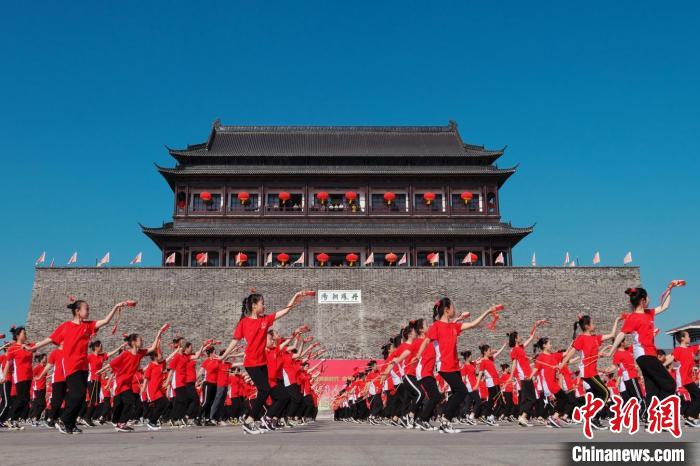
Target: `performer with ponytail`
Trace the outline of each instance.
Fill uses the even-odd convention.
[[[518,395],[520,415],[517,422],[524,427],[533,427],[529,421],[529,417],[536,400],[536,395],[534,383],[531,376],[532,370],[529,359],[524,348],[529,345],[534,340],[537,328],[545,323],[545,319],[535,322],[528,338],[523,342],[517,331],[514,331],[507,334],[509,340],[510,356],[512,363],[511,373],[520,385],[519,396]]]
[[[646,401],[648,406],[652,397],[656,396],[661,400],[675,393],[676,385],[674,380],[657,357],[657,349],[654,342],[654,335],[655,329],[654,320],[657,315],[667,310],[670,305],[670,293],[673,287],[682,286],[685,282],[674,280],[669,285],[663,295],[660,305],[655,308],[647,308],[649,303],[647,291],[643,288],[629,288],[624,292],[629,296],[632,312],[626,315],[620,334],[615,339],[607,357],[613,354],[627,334],[633,335],[633,353],[637,364],[643,374],[646,393]]]
[[[450,322],[456,315],[456,311],[451,300],[445,297],[437,301],[433,308],[433,317],[434,321],[426,333],[426,338],[417,352],[416,359],[421,357],[429,343],[433,342],[436,353],[436,364],[438,373],[447,383],[451,390],[451,394],[443,412],[443,418],[441,422],[440,431],[447,433],[456,433],[460,431],[452,428],[451,424],[467,394],[466,388],[461,376],[457,348],[457,340],[462,331],[476,327],[489,315],[494,315],[503,307],[494,305],[471,322]],[[463,313],[460,317],[467,317],[469,313]]]
[[[16,391],[9,410],[10,426],[10,430],[21,430],[24,428],[19,424],[19,420],[28,418],[30,397],[30,392],[33,376],[32,365],[33,353],[25,348],[32,346],[27,344],[27,336],[25,328],[20,326],[11,328],[12,337],[14,342],[7,350],[7,357],[3,372],[0,376],[0,383],[10,378],[10,368],[12,368],[12,372],[11,379]]]
[[[606,405],[609,398],[609,391],[599,376],[597,363],[600,355],[600,346],[603,341],[610,340],[615,338],[618,323],[620,319],[619,316],[615,319],[610,333],[603,335],[597,335],[593,333],[595,330],[595,324],[589,315],[583,315],[574,323],[573,332],[573,342],[571,346],[564,355],[561,362],[558,367],[566,366],[576,350],[579,352],[580,359],[579,366],[584,382],[590,386],[589,391],[596,397],[602,399]],[[591,423],[594,429],[605,429],[600,420],[603,415],[604,411],[601,409]],[[582,333],[577,336],[577,329],[580,329]]]
[[[312,296],[313,292],[301,291],[296,293],[285,307],[274,313],[266,315],[263,296],[256,293],[251,294],[243,300],[241,317],[234,331],[232,341],[220,359],[226,359],[241,339],[246,340],[245,356],[243,363],[248,374],[257,388],[257,396],[251,407],[251,412],[242,425],[243,430],[250,434],[258,434],[262,431],[253,423],[261,419],[263,406],[270,392],[267,369],[265,351],[268,330],[276,320],[282,318],[306,296]]]
[[[554,414],[546,417],[548,424],[555,428],[562,428],[562,419],[567,415],[569,400],[565,391],[561,389],[557,374],[559,365],[562,361],[563,353],[553,351],[549,337],[541,337],[535,344],[535,349],[540,351],[535,360],[535,368],[531,377],[541,375],[544,396],[548,398],[553,396],[556,402]]]
[[[480,378],[484,381],[488,391],[488,397],[487,401],[484,405],[484,414],[486,424],[493,426],[498,426],[495,419],[496,405],[497,401],[502,397],[500,389],[500,380],[498,371],[494,363],[495,358],[504,350],[505,344],[498,350],[494,351],[489,345],[485,344],[479,347],[482,357],[479,363]]]
[[[86,396],[88,372],[88,346],[90,338],[101,328],[108,324],[119,311],[128,306],[133,306],[133,302],[126,301],[116,304],[104,319],[95,321],[89,320],[90,308],[87,302],[82,300],[76,300],[66,306],[71,310],[72,319],[63,323],[47,338],[26,349],[36,351],[50,344],[58,345],[63,343],[63,364],[65,372],[67,391],[66,407],[61,417],[61,422],[56,424],[59,431],[65,434],[79,433],[83,432],[76,426],[76,421]]]

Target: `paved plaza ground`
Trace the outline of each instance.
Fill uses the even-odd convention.
[[[509,425],[497,427],[476,426],[467,428],[461,434],[446,434],[403,430],[390,427],[351,424],[322,419],[311,425],[257,436],[245,435],[239,427],[220,427],[176,429],[164,429],[158,432],[149,432],[140,426],[135,433],[119,433],[105,426],[85,430],[84,434],[69,436],[47,428],[28,428],[23,431],[0,431],[0,464],[5,465],[130,465],[146,464],[193,465],[243,464],[248,465],[419,465],[453,465],[476,464],[546,465],[562,463],[563,442],[579,442],[583,440],[580,426],[557,430],[540,426],[525,428]],[[669,434],[651,435],[643,432],[632,436],[595,431],[595,441],[673,441]],[[682,441],[693,443],[695,458],[700,458],[700,429],[685,429]]]

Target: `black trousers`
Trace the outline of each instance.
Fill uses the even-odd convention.
[[[10,412],[10,419],[13,421],[19,421],[20,419],[24,419],[28,418],[30,397],[31,380],[24,381],[18,382],[15,385],[16,394],[13,400]]]
[[[287,413],[289,417],[295,417],[298,410],[301,405],[303,397],[300,387],[297,383],[293,383],[286,387],[285,387],[290,397],[290,400],[287,409]]]
[[[52,390],[50,404],[50,410],[46,414],[47,419],[51,419],[54,420],[58,419],[61,413],[63,403],[66,395],[67,389],[67,384],[64,380],[63,382],[58,382],[52,383]]]
[[[599,419],[605,415],[607,403],[610,397],[610,394],[607,388],[598,375],[594,375],[596,376],[582,379],[590,386],[589,392],[593,394],[595,397],[600,399],[604,401],[604,407],[596,414],[595,419]]]
[[[124,423],[130,420],[131,413],[134,409],[136,400],[134,394],[131,390],[125,390],[114,397],[114,406],[112,414],[112,421],[115,423]]]
[[[184,419],[186,412],[188,408],[190,399],[187,387],[183,386],[181,387],[175,388],[174,403],[171,419],[174,421],[178,421]]]
[[[700,388],[697,383],[691,383],[684,385],[684,386],[691,396],[691,400],[685,414],[689,417],[697,418],[700,413]]]
[[[504,409],[502,414],[507,417],[511,416],[516,414],[515,409],[514,401],[512,392],[502,392],[504,401]]]
[[[101,385],[99,380],[93,380],[88,382],[88,398],[87,405],[84,416],[85,420],[90,420],[93,418],[95,409],[99,403],[100,394],[101,390]]]
[[[481,416],[483,406],[479,391],[478,389],[467,393],[467,397],[465,399],[465,414],[472,414],[476,417]]]
[[[373,416],[378,416],[381,412],[383,407],[381,394],[375,394],[371,395],[370,402],[370,414]]]
[[[251,415],[256,421],[260,419],[265,402],[270,392],[270,388],[268,380],[268,372],[266,364],[261,366],[249,367],[244,368],[252,380],[257,390],[257,395],[251,406]]]
[[[436,407],[440,402],[442,398],[442,395],[438,388],[434,377],[430,376],[424,377],[420,380],[421,387],[423,388],[425,395],[425,399],[421,413],[420,419],[425,422],[429,422],[432,417]]]
[[[67,389],[66,398],[66,407],[62,414],[61,419],[64,425],[69,428],[76,427],[76,420],[85,402],[87,386],[88,371],[77,371],[66,378]]]
[[[569,398],[566,392],[560,389],[556,394],[554,394],[556,402],[555,409],[558,415],[562,416],[566,415],[569,411]]]
[[[521,381],[521,387],[519,395],[519,401],[520,415],[525,414],[529,416],[536,400],[535,388],[532,379],[526,379]]]
[[[151,424],[156,424],[163,414],[167,408],[169,404],[167,398],[161,397],[155,401],[148,404],[148,411],[147,415],[148,419]]]
[[[452,420],[457,414],[460,406],[467,395],[467,390],[459,371],[447,372],[440,371],[439,373],[451,388],[451,393],[443,412],[444,416],[449,420]]]
[[[652,397],[657,396],[660,401],[675,393],[676,387],[675,381],[663,365],[655,356],[648,355],[644,355],[637,358],[636,361],[643,374],[646,393],[646,398],[647,406],[649,406]]]
[[[202,415],[204,419],[209,420],[213,418],[211,411],[217,392],[217,387],[216,383],[205,382],[203,386],[203,391],[204,399],[202,405]]]
[[[488,416],[493,415],[496,409],[496,404],[500,394],[500,386],[493,386],[488,388],[488,398],[484,405],[484,410],[483,415]]]
[[[10,410],[10,397],[12,385],[12,382],[9,380],[0,385],[0,422],[5,420],[8,418]]]
[[[405,389],[402,410],[404,414],[410,413],[415,417],[418,409],[423,399],[423,394],[418,381],[416,377],[412,375],[405,375],[403,378]]]
[[[46,407],[46,389],[42,390],[34,390],[34,398],[31,403],[30,414],[30,418],[34,420],[39,420]]]
[[[640,417],[646,417],[646,399],[642,396],[642,392],[637,379],[634,378],[629,380],[624,381],[625,390],[622,394],[622,399],[626,402],[631,398],[635,398],[639,401],[640,405]]]
[[[273,402],[268,412],[268,416],[271,418],[279,418],[282,414],[287,406],[290,400],[290,396],[287,390],[281,384],[276,384],[275,387],[271,388],[269,393],[273,401]]]

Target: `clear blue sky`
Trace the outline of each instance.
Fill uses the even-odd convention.
[[[598,249],[605,265],[618,265],[630,249],[655,300],[669,279],[686,278],[689,286],[674,293],[673,309],[659,319],[661,329],[700,318],[700,271],[698,203],[700,75],[697,2],[581,2],[577,7],[565,2],[450,2],[433,2],[238,2],[34,2],[7,3],[0,18],[0,129],[4,198],[0,243],[5,247],[0,275],[0,330],[25,321],[32,286],[34,261],[43,249],[61,265],[76,249],[84,266],[110,250],[114,265],[124,265],[140,250],[146,265],[158,264],[158,250],[140,231],[136,222],[157,226],[171,215],[172,193],[152,164],[173,165],[164,147],[203,141],[216,117],[229,124],[443,124],[455,119],[465,140],[497,148],[509,144],[500,166],[522,165],[502,190],[503,216],[519,226],[537,223],[536,231],[516,248],[515,264],[527,265],[534,250],[540,265],[560,265],[567,250],[586,265]]]

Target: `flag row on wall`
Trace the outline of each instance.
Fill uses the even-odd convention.
[[[566,252],[563,265],[565,267],[574,267],[580,265],[578,259],[571,259],[569,252]],[[627,265],[633,262],[631,250],[623,257],[623,265]],[[601,256],[599,251],[596,251],[593,257],[592,261],[593,265],[599,265],[601,261]],[[531,263],[533,267],[537,266],[536,253],[533,252]]]
[[[102,267],[110,262],[110,252],[107,252],[103,257],[95,262],[95,267]],[[35,263],[35,266],[39,266],[46,263],[46,253],[45,251],[40,254]],[[139,265],[142,261],[142,252],[139,252],[130,262],[131,265]],[[67,265],[77,264],[78,260],[78,253],[74,252],[67,261]],[[55,267],[55,261],[53,257],[50,262],[49,267]]]

